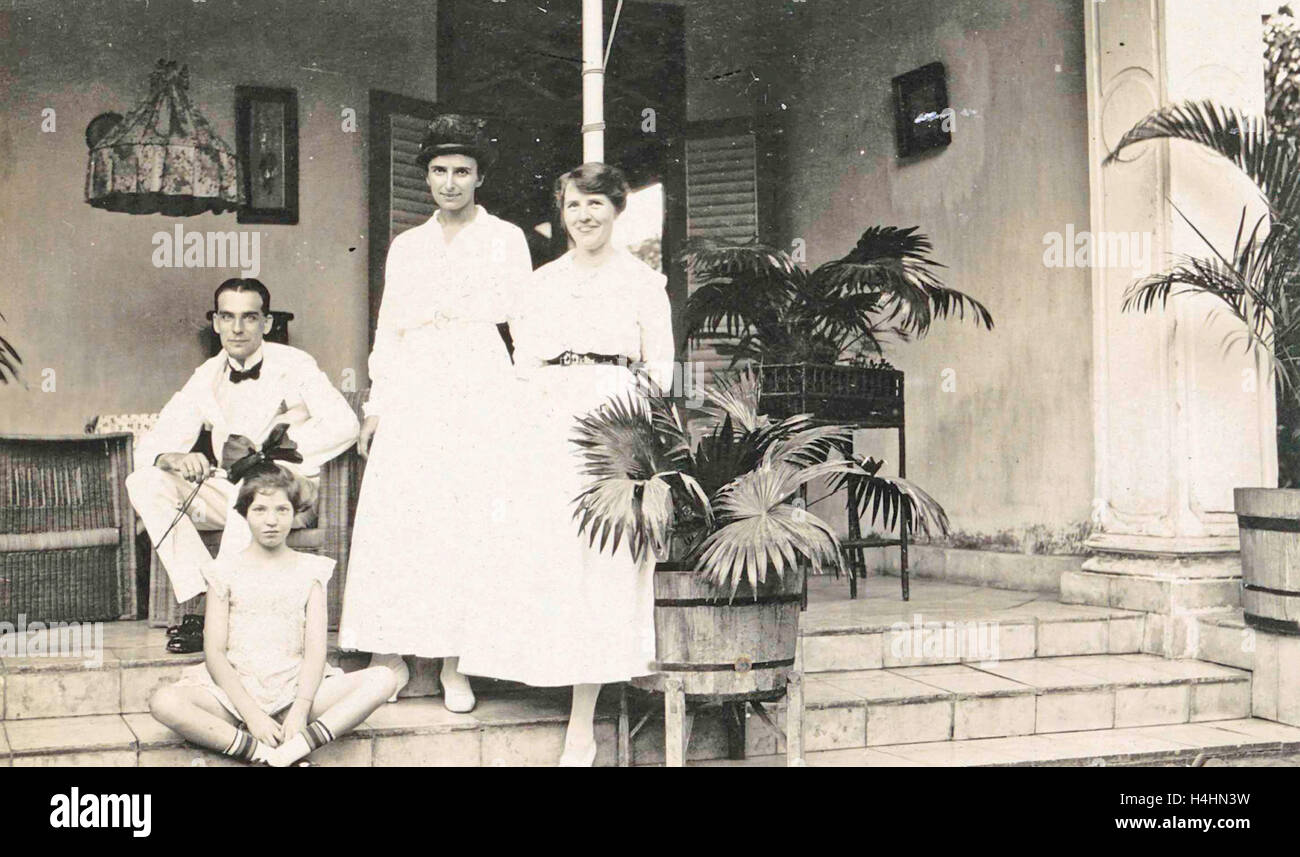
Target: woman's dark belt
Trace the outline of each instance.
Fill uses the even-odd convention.
[[[593,353],[578,353],[571,351],[565,351],[555,357],[545,361],[545,365],[559,365],[563,366],[600,364],[611,365],[620,365],[627,366],[634,362],[631,358],[621,355],[612,355]]]

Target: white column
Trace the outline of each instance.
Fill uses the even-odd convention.
[[[584,163],[604,161],[604,139],[603,94],[604,90],[603,15],[602,0],[582,0],[582,72],[583,122],[582,131]]]
[[[1231,488],[1276,485],[1275,409],[1271,383],[1262,365],[1239,348],[1225,356],[1223,338],[1235,329],[1228,318],[1206,321],[1217,300],[1176,298],[1163,313],[1121,312],[1123,294],[1140,273],[1162,271],[1181,255],[1212,254],[1178,212],[1185,215],[1226,254],[1230,252],[1243,205],[1250,205],[1249,222],[1264,211],[1253,185],[1225,160],[1190,143],[1155,141],[1126,150],[1122,162],[1103,168],[1100,164],[1124,132],[1159,105],[1207,98],[1257,114],[1264,110],[1262,25],[1256,4],[1219,0],[1090,0],[1084,3],[1090,148],[1092,246],[1112,251],[1092,266],[1094,361],[1095,482],[1093,556],[1082,575],[1062,581],[1063,599],[1152,610],[1169,615],[1231,603],[1236,595],[1236,531]],[[1177,654],[1187,642],[1167,640],[1150,648]],[[1129,588],[1152,594],[1152,583],[1164,586],[1162,597],[1137,598]],[[1126,587],[1115,575],[1146,579],[1142,586]],[[1126,241],[1128,258],[1114,258]],[[1192,580],[1194,595],[1182,586]]]

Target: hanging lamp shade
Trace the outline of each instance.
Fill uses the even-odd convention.
[[[235,151],[214,132],[208,122],[190,102],[188,67],[161,60],[150,76],[150,90],[148,98],[93,142],[88,131],[90,149],[85,192],[87,202],[97,208],[134,214],[159,213],[172,216],[189,216],[208,211],[219,213],[237,210],[244,201]]]

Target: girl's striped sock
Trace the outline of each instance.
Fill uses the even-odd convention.
[[[222,753],[252,764],[269,760],[271,749],[243,729],[236,727],[234,737],[230,745]]]
[[[334,740],[335,736],[332,730],[319,719],[308,724],[303,732],[298,734],[275,750],[269,761],[272,766],[282,767],[292,765],[320,747]]]

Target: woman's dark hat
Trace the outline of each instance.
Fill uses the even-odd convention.
[[[426,170],[430,161],[435,157],[441,155],[459,154],[474,157],[478,164],[480,172],[485,171],[494,159],[495,154],[492,143],[485,130],[486,120],[455,114],[444,114],[431,122],[421,144],[416,161],[421,170]]]

